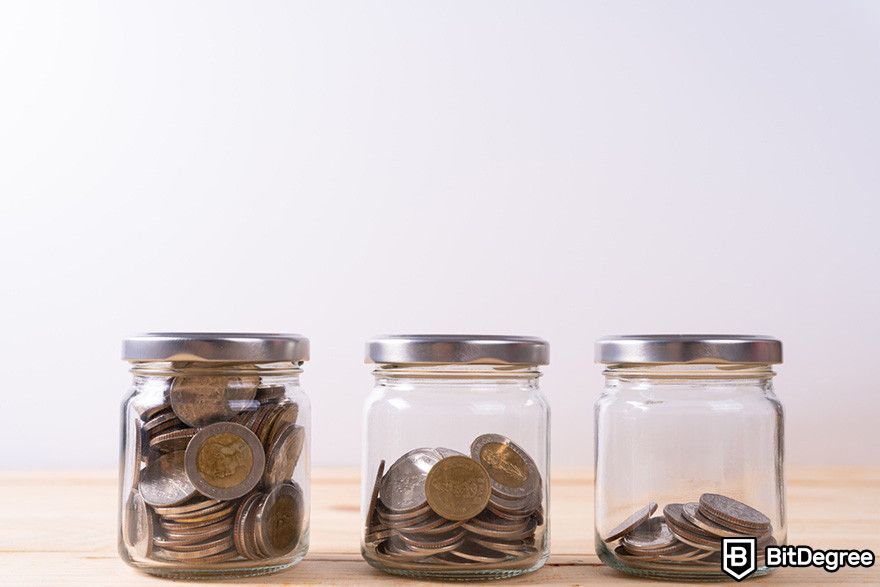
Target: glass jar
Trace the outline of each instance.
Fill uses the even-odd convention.
[[[414,335],[377,337],[368,343],[366,362],[375,363],[375,385],[365,404],[365,434],[362,482],[362,555],[369,564],[388,573],[428,578],[479,579],[509,577],[536,570],[544,564],[549,554],[549,526],[545,517],[548,508],[549,404],[538,386],[539,366],[548,363],[548,344],[539,338],[502,336]]]
[[[133,383],[122,404],[119,511],[119,553],[129,565],[149,573],[179,578],[251,576],[273,572],[294,565],[306,555],[309,542],[309,456],[310,410],[308,398],[300,386],[301,364],[309,358],[309,340],[299,335],[251,334],[164,333],[127,338],[123,345],[123,358],[131,363]]]
[[[598,555],[607,565],[634,575],[668,579],[715,580],[727,577],[722,569],[723,538],[754,538],[755,576],[765,574],[764,547],[786,541],[785,499],[783,469],[783,409],[772,388],[772,365],[782,362],[781,342],[768,337],[672,335],[668,336],[623,336],[600,339],[596,346],[596,361],[606,364],[604,390],[595,404],[595,542]]]

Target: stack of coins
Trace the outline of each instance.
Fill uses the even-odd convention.
[[[303,490],[292,479],[305,442],[305,428],[296,424],[299,406],[285,397],[284,386],[263,384],[259,376],[185,375],[175,377],[159,403],[142,408],[136,419],[131,490],[123,510],[122,539],[136,557],[181,565],[205,566],[237,560],[263,560],[279,558],[295,550],[303,534],[304,514]]]
[[[482,565],[492,568],[517,567],[543,552],[543,485],[540,473],[532,458],[520,447],[508,438],[495,434],[486,434],[475,439],[470,448],[470,456],[445,448],[418,448],[404,454],[385,471],[385,460],[379,464],[367,513],[364,543],[369,555],[384,564],[413,567],[427,564],[450,567]]]
[[[686,566],[697,568],[718,567],[720,563],[721,539],[727,538],[757,537],[757,553],[759,566],[763,564],[764,546],[775,544],[772,525],[768,517],[755,509],[732,498],[716,494],[704,493],[697,502],[672,503],[664,507],[662,516],[652,516],[657,509],[657,504],[652,502],[641,508],[608,533],[603,539],[618,559],[630,566],[651,569],[673,567],[680,570]]]

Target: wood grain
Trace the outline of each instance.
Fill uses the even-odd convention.
[[[111,472],[4,472],[0,474],[0,585],[169,585],[174,583],[145,575],[126,566],[116,555],[116,475]],[[823,548],[869,548],[880,553],[880,469],[798,469],[788,474],[789,542]],[[359,558],[359,483],[355,472],[347,469],[324,469],[313,472],[311,553],[300,565],[279,574],[216,585],[255,584],[278,585],[311,584],[362,585],[374,583],[416,585],[421,583],[376,572]],[[509,580],[503,584],[573,585],[602,583],[647,584],[604,567],[593,552],[592,479],[579,471],[560,471],[552,479],[551,518],[553,555],[545,568],[532,575]],[[831,574],[818,569],[782,569],[749,584],[797,585],[810,584],[880,584],[880,565],[869,568],[843,569]]]

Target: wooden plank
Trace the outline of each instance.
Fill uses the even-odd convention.
[[[131,570],[116,555],[116,476],[111,472],[0,472],[0,585],[67,584],[100,585],[171,584]],[[880,469],[799,469],[788,476],[789,542],[825,548],[869,548],[880,553]],[[312,543],[309,557],[297,567],[273,576],[243,580],[239,584],[321,584],[358,585],[382,582],[392,584],[420,584],[409,579],[397,579],[369,568],[359,557],[359,480],[351,469],[321,469],[313,474],[312,501]],[[645,583],[604,567],[593,552],[592,480],[584,471],[558,471],[552,478],[551,522],[553,555],[547,566],[536,574],[504,582],[511,585],[532,584],[570,585],[596,583]],[[832,574],[816,569],[782,569],[754,583],[791,584],[880,584],[880,565],[867,569],[844,569]]]

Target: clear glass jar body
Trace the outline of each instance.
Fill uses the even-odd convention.
[[[137,362],[132,364],[133,384],[122,403],[118,542],[120,555],[129,565],[152,574],[178,578],[238,577],[265,574],[286,568],[302,560],[309,548],[310,463],[310,404],[299,382],[300,368],[293,363]]]
[[[514,576],[541,568],[549,554],[549,526],[546,513],[549,505],[549,405],[539,388],[537,369],[467,365],[442,365],[438,366],[381,366],[375,370],[376,384],[365,404],[364,449],[362,483],[362,555],[370,565],[390,573],[429,578],[460,579],[482,579]],[[436,459],[458,454],[482,464],[491,483],[491,498],[472,518],[460,519],[471,514],[451,515],[428,500],[412,523],[395,519],[394,501],[384,489],[409,483],[430,494]],[[422,465],[429,478],[395,478],[396,465],[417,449],[426,449],[430,453]],[[502,466],[511,465],[516,482],[506,479],[488,455],[492,449],[501,451]],[[508,494],[524,492],[526,486],[534,488],[527,497],[498,495],[496,488]],[[494,478],[519,486],[524,491],[506,491]],[[467,490],[461,501],[474,497]],[[428,528],[429,535],[418,532],[418,528]],[[411,517],[405,512],[396,518]]]
[[[761,557],[765,544],[785,544],[786,528],[783,464],[783,409],[772,388],[773,371],[764,365],[674,365],[608,366],[605,388],[595,405],[595,542],[598,555],[608,565],[635,575],[671,579],[714,580],[725,578],[719,559],[720,537],[711,545],[703,540],[693,545],[678,544],[677,556],[633,556],[621,539],[610,540],[626,519],[652,502],[658,505],[656,516],[669,521],[670,504],[701,504],[703,494],[716,494],[745,504],[769,518],[770,530],[732,530],[730,537],[759,534],[757,576],[769,572]],[[719,529],[716,523],[691,509],[683,526],[690,527],[694,517],[707,528]],[[687,555],[703,549],[703,554]]]

